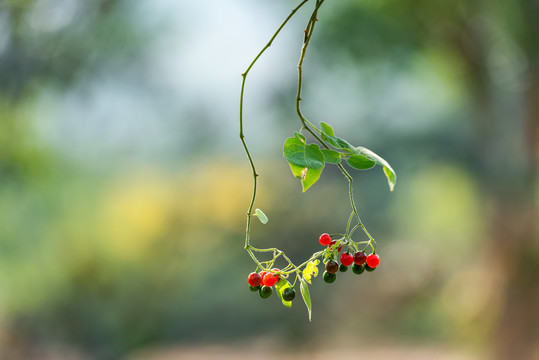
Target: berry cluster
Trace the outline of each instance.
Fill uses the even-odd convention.
[[[268,298],[273,292],[272,288],[279,280],[279,269],[275,268],[268,271],[261,271],[260,273],[254,272],[250,273],[248,277],[248,282],[250,290],[254,292],[258,291],[261,298]],[[282,296],[283,300],[288,301],[292,301],[295,297],[296,293],[294,289],[290,287],[283,289]]]
[[[352,241],[332,240],[329,234],[324,233],[319,238],[320,245],[327,246],[326,250],[318,252],[316,258],[324,254],[325,270],[323,274],[324,281],[328,283],[332,283],[336,280],[337,272],[346,272],[349,266],[352,266],[352,271],[356,274],[362,274],[365,270],[371,272],[380,264],[380,256],[374,253],[367,255],[362,251],[357,251],[357,243]],[[276,285],[279,295],[283,301],[290,302],[295,298],[296,293],[292,285],[279,275],[287,276],[288,272],[273,267],[271,270],[264,270],[260,272],[253,272],[248,275],[248,282],[250,290],[254,292],[258,291],[261,298],[269,298],[273,292],[272,287]],[[318,273],[316,266],[320,261],[313,258],[306,265],[302,273],[305,280],[309,283],[312,277],[316,277]],[[341,253],[344,244],[348,245],[348,250]],[[335,260],[340,252],[340,264]],[[289,285],[283,288],[280,288],[282,282]]]
[[[340,254],[340,265],[335,259],[336,255],[342,251],[342,246],[339,245],[337,249],[332,249],[335,250],[325,257],[325,271],[323,275],[324,282],[333,283],[336,279],[338,271],[342,272],[346,272],[351,264],[352,266],[352,271],[356,274],[362,274],[365,270],[371,272],[379,265],[380,261],[379,255],[375,254],[366,255],[363,251],[357,251],[352,255],[349,250]],[[336,241],[332,241],[330,235],[326,234],[322,234],[319,239],[320,245],[327,246],[331,249],[335,247]]]

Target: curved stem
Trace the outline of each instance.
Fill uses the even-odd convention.
[[[346,232],[346,236],[351,237],[351,235],[353,232],[355,228],[351,230],[353,231],[351,232],[350,233],[350,228],[351,222],[353,218],[354,214],[353,210],[350,215],[347,223]]]
[[[360,226],[365,233],[369,238],[369,245],[373,246],[373,251],[377,250],[376,249],[376,242],[367,230],[360,218],[356,207],[354,198],[353,193],[353,179],[351,176],[342,165],[343,164],[338,164],[338,166],[341,171],[349,181],[349,194],[352,210],[355,215],[358,225],[351,231],[353,232],[357,226]]]
[[[240,107],[239,111],[240,123],[240,133],[239,135],[252,170],[253,176],[253,191],[251,201],[247,213],[247,219],[245,243],[244,248],[248,249],[250,237],[250,231],[252,212],[256,197],[257,192],[258,176],[252,157],[245,141],[243,122],[243,114],[244,92],[247,75],[251,69],[261,56],[271,45],[280,32],[292,17],[308,0],[303,0],[296,8],[295,7],[279,27],[261,51],[257,55],[242,74],[242,79],[240,95]],[[255,258],[251,251],[250,253],[251,257]],[[254,261],[258,263],[258,261]]]
[[[299,118],[303,126],[315,139],[321,143],[324,143],[312,129],[315,129],[321,135],[321,131],[317,129],[314,125],[307,120],[301,112],[300,103],[302,100],[301,96],[303,79],[303,64],[305,57],[307,48],[310,42],[314,29],[316,22],[318,21],[317,18],[318,10],[325,0],[317,0],[316,6],[314,10],[306,28],[304,31],[305,33],[303,45],[301,49],[299,61],[297,66],[298,70],[298,81],[296,97],[296,111]]]

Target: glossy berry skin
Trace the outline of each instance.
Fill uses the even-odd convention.
[[[330,260],[325,264],[325,268],[327,272],[331,274],[335,274],[338,270],[339,269],[339,265],[336,261],[332,260]]]
[[[329,246],[333,246],[336,242],[337,241],[331,241],[329,245]],[[342,250],[342,246],[339,246],[337,250],[339,252],[343,251]]]
[[[261,284],[262,278],[259,273],[253,272],[248,276],[248,282],[250,286],[255,287],[259,286]]]
[[[295,290],[292,288],[285,288],[282,294],[283,300],[287,301],[291,301],[295,298],[296,294]]]
[[[261,283],[259,284],[263,285],[263,280],[264,276],[268,273],[267,271],[263,271],[258,274],[261,276]]]
[[[354,263],[354,259],[353,256],[348,253],[342,253],[340,257],[340,261],[342,265],[347,266],[353,265],[351,264]]]
[[[355,264],[353,265],[352,266],[352,271],[356,274],[362,274],[365,270],[365,266],[363,265],[359,265]]]
[[[369,264],[365,264],[363,265],[366,271],[371,272],[375,270],[376,269],[369,266],[367,265]]]
[[[259,293],[260,297],[265,298],[263,299],[270,297],[273,291],[271,287],[266,286],[262,286],[259,291]]]
[[[334,273],[330,273],[326,271],[325,271],[323,275],[323,278],[326,283],[333,283],[336,279],[336,274]]]
[[[353,260],[355,264],[359,265],[363,265],[366,261],[367,257],[364,252],[359,251],[361,252],[356,252],[353,257]]]
[[[339,271],[342,272],[346,272],[348,269],[348,267],[342,264],[339,266]]]
[[[375,268],[379,265],[380,261],[380,257],[376,254],[369,254],[371,255],[367,256],[366,262],[368,266],[374,269]]]
[[[319,241],[321,245],[326,246],[330,244],[331,242],[331,237],[326,232],[319,237]]]
[[[274,285],[278,282],[279,278],[278,275],[270,272],[269,272],[265,274],[262,280],[262,284],[266,286],[270,287]]]

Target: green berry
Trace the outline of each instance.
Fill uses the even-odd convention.
[[[292,288],[288,288],[284,289],[282,294],[283,300],[287,301],[291,301],[295,298],[296,294],[295,290]]]
[[[254,287],[250,285],[249,284],[249,289],[253,292],[259,291],[258,290],[262,287],[259,285],[255,287]]]
[[[365,269],[365,265],[358,265],[354,263],[352,266],[352,271],[356,274],[361,274],[363,273]]]
[[[366,264],[364,264],[365,268],[366,271],[371,272],[375,270],[376,269],[369,266]]]
[[[333,283],[336,279],[336,274],[334,273],[329,273],[328,271],[324,271],[323,276],[324,281],[328,283]]]
[[[261,287],[259,291],[260,296],[265,299],[266,298],[267,298],[271,295],[273,291],[271,287],[265,285]]]
[[[342,264],[339,266],[339,271],[342,272],[346,272],[348,269],[348,267]]]

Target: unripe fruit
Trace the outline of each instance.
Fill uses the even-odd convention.
[[[353,265],[352,266],[352,271],[356,274],[362,274],[365,270],[365,266],[363,265],[359,265],[355,264]]]
[[[366,257],[365,253],[361,252],[356,252],[353,257],[353,260],[355,264],[359,265],[363,265],[366,261],[367,257]]]
[[[354,257],[348,253],[342,253],[340,257],[340,261],[342,265],[346,266],[350,266],[354,261]]]
[[[255,287],[254,287],[250,285],[249,284],[249,289],[253,292],[257,291],[262,287],[259,285]]]
[[[282,294],[283,300],[287,301],[291,301],[295,298],[296,294],[295,290],[291,287],[289,288],[284,289]]]
[[[374,269],[375,268],[379,265],[380,261],[380,257],[376,254],[369,254],[371,255],[367,256],[366,262],[368,266]]]
[[[332,260],[330,260],[325,264],[325,268],[327,272],[331,274],[335,274],[338,270],[339,269],[339,265],[336,261]]]
[[[330,244],[331,242],[331,237],[326,232],[319,237],[319,241],[321,245],[326,246]]]
[[[333,283],[336,279],[336,274],[334,273],[330,273],[326,271],[325,271],[323,275],[323,278],[325,282],[329,283]]]
[[[376,269],[369,266],[367,265],[369,264],[365,264],[362,266],[364,266],[366,271],[371,272],[375,270]]]
[[[339,271],[342,272],[346,272],[348,269],[348,267],[342,264],[339,266]]]
[[[266,286],[262,286],[259,291],[260,296],[263,298],[267,298],[271,295],[273,291],[271,287]]]
[[[259,273],[253,272],[248,276],[248,282],[250,286],[255,287],[259,286],[261,284],[262,278]]]

